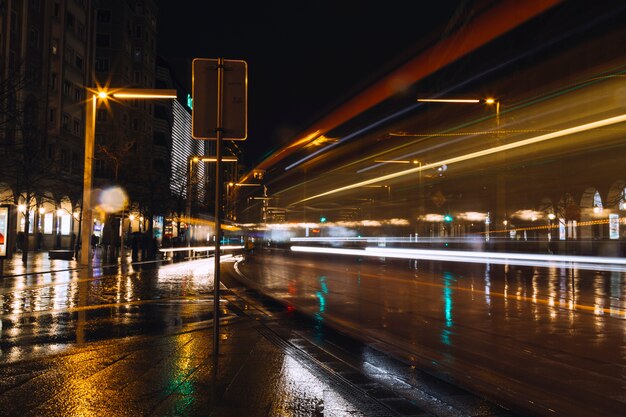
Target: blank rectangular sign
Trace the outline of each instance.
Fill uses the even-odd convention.
[[[193,96],[192,119],[192,137],[196,139],[217,139],[218,79],[218,59],[195,58],[192,63],[192,84]],[[240,60],[224,60],[223,83],[223,107],[222,127],[223,131],[222,138],[226,140],[245,140],[247,136],[247,62]]]

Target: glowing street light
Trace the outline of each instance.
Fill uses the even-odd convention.
[[[412,164],[416,165],[421,164],[421,162],[417,160],[374,160],[375,163],[383,163],[402,164]]]
[[[96,112],[98,101],[105,101],[111,98],[116,100],[131,99],[175,99],[177,95],[176,89],[102,89],[94,90],[88,88],[85,112],[85,144],[84,167],[83,192],[82,209],[81,252],[80,263],[83,265],[89,265],[92,256],[90,243],[93,224],[93,216],[91,204],[92,182],[92,172],[96,124]]]
[[[463,99],[441,98],[418,98],[417,101],[420,102],[445,103],[476,104],[481,103],[489,105],[495,105],[496,117],[496,125],[499,131],[500,121],[500,102],[494,98],[490,97],[483,99]]]

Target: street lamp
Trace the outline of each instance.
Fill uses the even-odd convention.
[[[81,247],[80,263],[83,265],[89,265],[92,255],[90,242],[91,238],[93,217],[91,200],[92,188],[92,174],[96,123],[96,112],[98,101],[105,101],[110,98],[118,100],[131,99],[175,99],[177,95],[176,89],[99,89],[95,90],[87,88],[87,94],[88,100],[86,101],[85,114],[85,144],[84,167],[83,189],[82,212]]]
[[[461,98],[457,99],[449,98],[417,98],[418,102],[446,103],[469,104],[485,104],[491,106],[495,106],[495,114],[496,130],[495,128],[496,141],[499,145],[500,141],[500,101],[491,97],[480,99],[467,99]],[[502,170],[498,170],[496,177],[496,208],[495,215],[505,212],[506,203],[505,188],[505,178]],[[500,155],[501,159],[501,163],[504,163],[504,154]]]
[[[499,130],[500,124],[500,102],[494,98],[489,97],[484,99],[463,99],[441,98],[418,98],[417,101],[420,102],[445,103],[470,104],[476,104],[481,103],[489,105],[495,105],[496,119],[496,124],[497,130]]]

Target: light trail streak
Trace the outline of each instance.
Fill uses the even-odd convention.
[[[624,122],[626,121],[626,114],[617,116],[585,124],[530,138],[511,143],[498,146],[447,159],[394,173],[370,179],[331,190],[303,199],[289,205],[290,206],[333,194],[376,183],[431,169],[436,168],[442,165],[448,165],[489,155],[538,143],[562,137]]]
[[[519,265],[528,266],[572,268],[587,270],[598,270],[626,272],[626,260],[619,258],[580,256],[531,254],[499,252],[481,252],[416,249],[401,249],[370,247],[363,249],[354,249],[296,246],[292,246],[291,251],[298,252],[360,256],[380,258],[384,257],[400,259],[411,259],[490,264]]]
[[[160,248],[159,251],[164,252],[194,251],[196,252],[205,251],[214,251],[216,246],[195,246],[193,247],[187,247],[165,248]],[[225,245],[219,247],[224,250],[228,250],[243,249],[243,246],[237,245]]]
[[[426,102],[445,103],[478,103],[481,101],[478,99],[443,99],[429,98],[427,99],[417,99],[418,102]]]

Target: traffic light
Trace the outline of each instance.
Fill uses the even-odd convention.
[[[320,218],[320,222],[323,223],[325,223],[327,221],[326,217],[322,216]]]
[[[444,216],[444,221],[449,223],[453,221],[453,217],[451,215],[447,214],[445,215]]]

